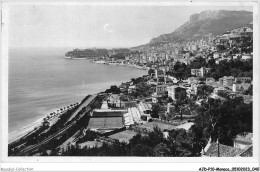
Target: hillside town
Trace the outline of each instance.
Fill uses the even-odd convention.
[[[9,156],[29,155],[40,156],[155,156],[172,156],[179,157],[183,156],[196,157],[248,157],[253,156],[253,112],[252,108],[253,96],[253,34],[252,23],[242,27],[230,30],[217,36],[208,35],[207,39],[177,43],[162,42],[155,44],[150,44],[130,49],[117,49],[107,50],[107,55],[98,57],[92,62],[103,64],[127,66],[147,70],[147,74],[138,78],[132,78],[129,82],[125,82],[118,86],[114,85],[103,92],[93,95],[88,95],[81,103],[77,103],[60,110],[55,121],[50,120],[56,113],[51,114],[43,120],[42,125],[27,135],[9,144]],[[94,51],[86,52],[93,53]]]

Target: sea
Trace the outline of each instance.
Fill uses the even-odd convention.
[[[122,66],[116,66],[92,63],[91,60],[77,60],[65,59],[64,56],[66,52],[73,49],[67,48],[30,48],[9,48],[8,87],[8,128],[9,136],[17,133],[40,121],[50,113],[55,111],[58,109],[74,103],[79,102],[87,95],[104,91],[112,85],[119,85],[123,82],[125,82],[137,77],[147,74],[147,71],[141,70],[134,68]]]

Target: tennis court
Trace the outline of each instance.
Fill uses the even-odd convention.
[[[123,127],[123,118],[121,117],[97,117],[95,118],[90,118],[88,126],[88,128],[99,129],[99,128],[101,129],[118,128]]]

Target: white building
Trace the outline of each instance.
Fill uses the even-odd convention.
[[[250,84],[242,83],[244,84],[233,84],[232,91],[235,92],[244,92],[242,91],[248,90],[248,88],[252,85]]]

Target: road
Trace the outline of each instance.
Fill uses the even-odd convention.
[[[89,112],[90,112],[91,108],[89,107],[87,107],[85,113],[82,113],[77,120],[74,121],[69,124],[56,133],[50,136],[41,142],[26,148],[20,151],[16,156],[20,156],[27,155],[33,152],[38,149],[45,144],[46,144],[53,139],[59,138],[63,134],[70,128],[74,125],[75,125],[77,121],[83,117],[83,116]],[[97,95],[93,95],[83,103],[80,106],[80,107],[71,115],[76,116],[80,110],[84,107],[88,106],[89,104],[90,103],[95,99]],[[74,118],[69,118],[72,119]]]
[[[77,108],[77,109],[71,116],[65,124],[65,125],[70,121],[81,111],[83,107],[85,107],[92,101],[96,98],[97,94],[93,95],[90,96],[92,97],[90,97],[84,102],[80,105],[81,106]]]

